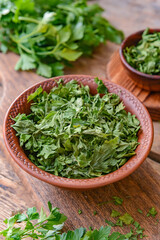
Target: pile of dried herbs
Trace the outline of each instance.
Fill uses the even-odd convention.
[[[100,176],[114,171],[121,167],[131,156],[135,155],[135,150],[138,144],[138,140],[137,133],[140,128],[139,122],[137,118],[129,112],[124,111],[124,106],[118,95],[112,93],[108,93],[107,89],[101,80],[97,78],[95,80],[98,85],[97,89],[98,93],[106,93],[101,98],[99,94],[91,95],[88,86],[78,85],[74,79],[63,86],[63,80],[59,79],[58,86],[52,89],[48,95],[40,86],[34,93],[29,96],[28,101],[34,101],[31,105],[31,112],[28,116],[25,113],[17,115],[14,119],[15,123],[13,127],[16,131],[19,138],[20,144],[23,148],[31,161],[40,168],[55,175],[70,178],[91,178]]]
[[[154,75],[160,75],[160,32],[155,32],[151,34],[150,35],[149,30],[148,28],[143,32],[142,37],[142,39],[140,40],[136,46],[126,47],[124,50],[124,55],[126,59],[126,60],[129,64],[130,65],[137,70],[143,73]]]

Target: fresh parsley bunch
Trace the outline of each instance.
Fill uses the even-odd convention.
[[[56,175],[69,178],[91,178],[104,175],[114,171],[121,167],[131,156],[135,155],[135,150],[138,144],[138,138],[137,134],[140,127],[138,119],[128,111],[128,113],[123,109],[125,108],[118,95],[108,92],[106,87],[100,79],[96,78],[97,88],[98,93],[106,94],[102,98],[99,94],[93,95],[90,94],[90,90],[88,86],[79,85],[73,80],[64,85],[62,80],[60,79],[57,86],[52,89],[49,94],[40,87],[32,94],[28,97],[28,101],[32,101],[29,115],[24,114],[18,114],[14,119],[15,123],[13,127],[17,133],[20,143],[30,160],[41,169]]]
[[[74,61],[83,55],[91,55],[94,48],[98,46],[100,43],[104,43],[108,40],[119,44],[123,38],[123,33],[115,28],[101,15],[103,10],[98,4],[88,5],[86,0],[46,0],[0,0],[0,50],[5,54],[8,50],[14,52],[20,55],[20,58],[15,67],[16,70],[25,70],[36,69],[37,74],[47,77],[62,75],[64,66],[69,64],[69,62]]]

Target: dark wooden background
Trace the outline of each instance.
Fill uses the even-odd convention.
[[[14,72],[14,66],[18,57],[10,52],[8,55],[0,54],[0,230],[4,228],[3,219],[11,215],[12,211],[24,210],[28,207],[35,206],[39,209],[43,206],[47,211],[47,202],[50,201],[56,206],[60,208],[62,212],[68,216],[66,227],[68,229],[73,229],[81,226],[86,227],[90,226],[97,228],[105,224],[105,219],[110,219],[110,214],[112,209],[118,210],[124,213],[128,212],[146,229],[145,233],[149,236],[147,240],[160,240],[160,223],[156,224],[156,219],[160,219],[160,164],[148,158],[132,175],[123,180],[100,189],[80,192],[65,190],[57,188],[32,177],[19,168],[10,157],[4,145],[2,134],[2,126],[5,113],[7,109],[16,96],[28,87],[37,82],[43,79],[33,73],[25,72]],[[118,28],[122,29],[126,36],[135,31],[143,29],[147,27],[158,28],[160,22],[159,18],[160,6],[160,1],[156,0],[137,1],[129,0],[100,0],[93,2],[97,2],[105,9],[104,16],[107,18]],[[108,42],[105,46],[100,46],[95,52],[93,58],[82,58],[75,63],[73,68],[69,68],[65,70],[65,74],[89,74],[96,75],[100,77],[105,77],[106,65],[114,51],[118,49],[117,45]],[[154,122],[155,134],[152,150],[159,160],[160,148],[160,122]],[[124,203],[121,207],[115,206],[111,203],[99,206],[98,203],[110,200],[112,196],[118,196],[124,199]],[[158,214],[155,219],[144,216],[152,206],[156,207]],[[139,207],[145,213],[143,214],[136,212]],[[82,215],[78,214],[78,209],[82,209]],[[95,217],[92,212],[96,210],[98,214]],[[120,232],[124,229],[118,229]]]

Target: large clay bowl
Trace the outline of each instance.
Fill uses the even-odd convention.
[[[122,179],[126,177],[136,170],[142,163],[146,158],[150,151],[153,139],[153,128],[152,121],[149,114],[147,110],[139,100],[133,95],[128,91],[122,87],[111,82],[107,80],[102,80],[110,92],[118,94],[123,102],[127,110],[136,115],[139,120],[141,125],[141,129],[139,132],[138,140],[140,143],[136,150],[136,155],[132,157],[119,169],[109,174],[100,177],[89,179],[70,179],[57,176],[44,171],[40,169],[36,166],[29,160],[21,147],[20,148],[19,140],[14,130],[11,126],[14,122],[10,117],[14,118],[18,113],[30,113],[30,103],[27,103],[27,97],[37,89],[41,85],[44,90],[48,92],[56,85],[55,80],[62,78],[65,84],[73,79],[78,80],[78,83],[89,86],[91,94],[95,94],[97,93],[96,89],[97,85],[95,84],[93,76],[81,75],[67,75],[65,76],[57,77],[40,82],[29,88],[19,95],[11,105],[5,117],[3,130],[4,138],[6,146],[14,161],[24,170],[33,176],[41,180],[56,186],[64,188],[75,189],[91,189],[101,187],[113,183]]]

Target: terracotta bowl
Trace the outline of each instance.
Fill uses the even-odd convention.
[[[24,170],[33,176],[41,180],[56,186],[64,188],[75,189],[89,189],[101,187],[106,185],[120,180],[126,177],[136,170],[140,165],[145,160],[148,155],[150,151],[153,139],[153,126],[151,118],[147,110],[139,100],[133,95],[128,91],[122,87],[111,82],[107,80],[102,80],[110,92],[118,94],[123,102],[127,110],[136,115],[139,120],[141,125],[141,129],[139,132],[139,136],[138,140],[140,143],[136,150],[136,155],[131,158],[119,169],[114,172],[100,177],[89,179],[70,179],[56,176],[40,169],[36,166],[29,160],[21,147],[20,148],[18,137],[16,137],[16,133],[11,126],[14,122],[10,117],[11,115],[13,119],[18,113],[30,113],[30,103],[27,103],[27,97],[37,89],[41,85],[44,90],[48,92],[56,85],[55,80],[62,78],[65,84],[73,79],[74,79],[81,83],[90,87],[91,94],[95,94],[97,93],[96,89],[97,85],[95,84],[93,76],[81,75],[67,75],[65,76],[57,77],[40,82],[29,88],[19,95],[11,105],[5,117],[3,131],[5,143],[9,152],[16,163]]]
[[[120,52],[120,58],[123,65],[128,74],[137,85],[142,88],[146,90],[155,91],[160,91],[160,75],[151,75],[140,72],[135,69],[128,64],[123,53],[123,50],[127,47],[131,47],[129,46],[135,45],[142,39],[142,35],[144,31],[144,30],[137,32],[132,34],[125,39],[121,44],[119,54]],[[150,28],[149,33],[160,32],[160,29],[151,29]]]

